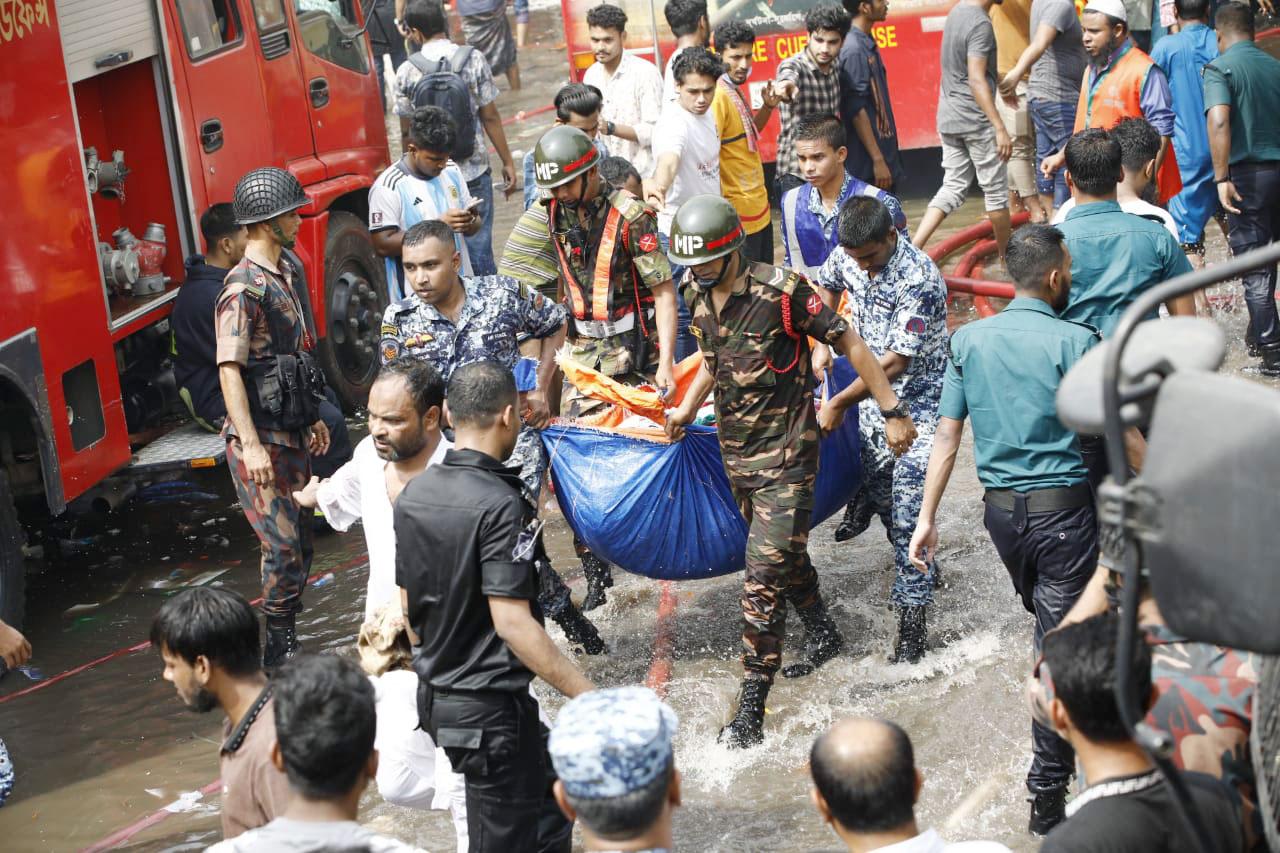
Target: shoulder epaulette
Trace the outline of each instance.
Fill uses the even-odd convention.
[[[647,216],[656,216],[656,212],[642,201],[624,189],[615,189],[609,197],[609,203],[618,209],[624,218],[631,223]]]
[[[397,315],[412,312],[416,306],[413,299],[406,297],[390,304],[386,312],[391,315]]]
[[[749,275],[756,280],[764,284],[771,286],[788,296],[792,295],[799,283],[805,280],[801,274],[785,268],[763,263],[753,263],[750,267]]]

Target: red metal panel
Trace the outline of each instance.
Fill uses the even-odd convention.
[[[94,237],[90,223],[82,154],[75,134],[75,121],[52,2],[24,2],[17,15],[11,7],[0,18],[0,135],[0,185],[8,188],[0,237],[0,299],[9,309],[0,313],[0,340],[35,326],[46,373],[56,449],[61,460],[62,484],[68,499],[80,494],[130,457]],[[105,410],[106,437],[78,454],[71,445],[61,381],[64,371],[92,358]]]

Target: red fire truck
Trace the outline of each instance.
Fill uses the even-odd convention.
[[[0,619],[19,622],[23,595],[23,538],[15,505],[56,513],[137,458],[141,443],[157,434],[156,420],[173,402],[167,318],[183,276],[184,258],[202,249],[197,216],[210,204],[231,199],[238,176],[259,165],[282,165],[299,178],[309,197],[297,246],[319,339],[318,355],[332,386],[349,408],[360,402],[376,368],[376,342],[385,288],[366,225],[368,186],[388,161],[386,131],[372,58],[356,0],[0,0],[0,185],[7,191],[0,245],[4,310],[0,332]],[[194,457],[215,465],[217,437],[206,432],[202,447],[171,440],[161,455]]]
[[[935,118],[939,87],[941,34],[946,15],[955,0],[890,0],[889,18],[871,30],[885,63],[901,147],[907,149],[939,146]],[[755,106],[759,106],[764,82],[772,78],[779,62],[804,50],[807,40],[802,14],[815,3],[810,0],[709,0],[708,7],[712,28],[727,20],[741,20],[751,25],[757,36],[754,51],[755,66],[748,86]],[[676,42],[662,14],[663,3],[658,0],[609,0],[627,12],[628,49],[655,62],[662,69]],[[570,66],[575,81],[594,61],[588,36],[586,13],[601,0],[561,0]],[[775,113],[762,136],[761,156],[768,162],[774,159],[778,121]]]

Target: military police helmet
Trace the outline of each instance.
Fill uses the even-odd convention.
[[[691,198],[679,207],[673,218],[670,231],[670,260],[682,266],[699,265],[733,253],[742,247],[745,241],[745,234],[737,212],[730,202],[720,196],[705,194]]]
[[[234,191],[233,210],[237,225],[248,225],[263,222],[305,206],[309,201],[299,181],[288,171],[275,167],[265,167],[250,171],[239,180]]]
[[[552,127],[539,139],[534,150],[534,161],[536,184],[539,189],[548,190],[567,183],[582,175],[599,163],[600,155],[594,143],[582,130],[565,125]]]

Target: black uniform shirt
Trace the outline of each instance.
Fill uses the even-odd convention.
[[[533,675],[496,633],[489,609],[488,596],[527,599],[539,620],[534,556],[540,546],[531,534],[537,523],[531,507],[522,497],[517,469],[508,469],[484,453],[471,450],[449,450],[440,464],[430,466],[407,486],[395,503],[396,583],[408,593],[408,620],[421,641],[413,664],[420,678],[433,688],[464,691],[491,690],[517,692],[526,691]]]

